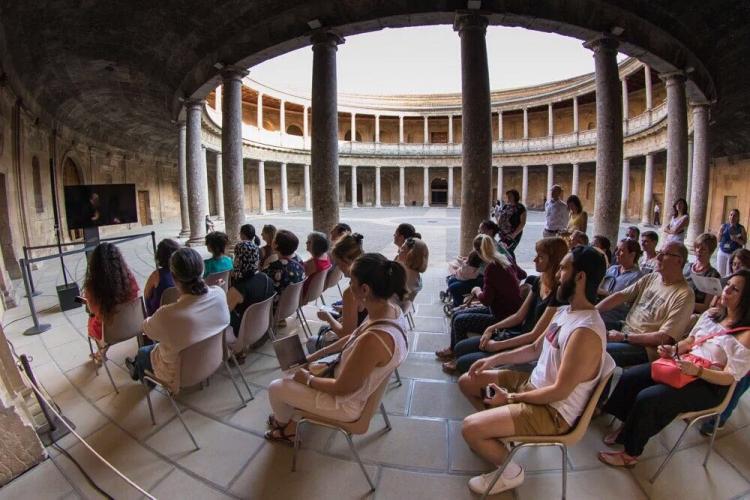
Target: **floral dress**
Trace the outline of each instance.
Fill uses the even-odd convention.
[[[264,271],[271,279],[273,283],[274,289],[277,295],[274,299],[274,303],[277,303],[283,290],[291,284],[300,282],[304,280],[304,268],[302,263],[296,255],[294,257],[288,258],[280,258],[272,262]]]

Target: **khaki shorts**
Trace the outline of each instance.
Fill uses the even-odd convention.
[[[516,435],[532,436],[537,435],[558,435],[567,433],[570,429],[569,425],[553,406],[547,405],[538,405],[520,402],[508,406],[514,425]],[[513,393],[522,393],[535,389],[529,382],[530,373],[519,372],[510,370],[499,370],[497,378],[497,385],[504,388]]]

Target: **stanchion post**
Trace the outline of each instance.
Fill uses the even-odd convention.
[[[29,276],[28,261],[25,259],[20,259],[20,265],[29,308],[34,325],[26,330],[23,334],[24,335],[28,336],[40,334],[50,329],[52,325],[48,324],[39,323],[29,283]]]
[[[33,278],[30,268],[28,268],[27,271],[30,288],[31,292],[31,296],[36,296],[41,295],[42,292],[36,290],[34,285]],[[29,258],[28,253],[28,249],[25,245],[21,248],[23,249],[24,259],[26,262],[27,267]]]
[[[35,396],[43,414],[49,425],[49,432],[55,431],[57,429],[54,421],[50,416],[47,407],[47,402],[39,396],[38,392],[34,391]],[[19,357],[21,365],[29,380],[38,390],[39,386],[32,371],[26,354],[21,354]]]

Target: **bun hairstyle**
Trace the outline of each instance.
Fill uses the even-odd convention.
[[[399,263],[388,259],[382,255],[377,253],[366,253],[357,258],[352,265],[351,274],[361,284],[367,284],[371,289],[374,296],[380,299],[387,300],[396,295],[400,301],[408,294],[406,287],[406,273],[404,267]]]
[[[405,260],[406,266],[412,270],[421,273],[425,272],[428,265],[429,251],[427,246],[421,239],[414,237],[406,240],[404,244],[407,246],[408,250]]]
[[[406,239],[411,238],[415,238],[422,239],[421,234],[417,232],[414,226],[410,224],[406,223],[401,223],[403,224],[399,224],[396,230],[397,233]]]
[[[170,260],[170,267],[174,280],[178,282],[182,285],[183,291],[192,295],[202,295],[208,292],[208,288],[202,277],[204,269],[203,260],[198,252],[191,248],[183,247],[174,252]]]
[[[346,234],[338,240],[334,246],[332,252],[333,256],[343,261],[352,262],[363,254],[362,242],[364,237],[360,233]]]
[[[240,229],[240,235],[242,239],[253,242],[256,246],[260,245],[261,241],[257,235],[254,226],[251,224],[243,224]]]

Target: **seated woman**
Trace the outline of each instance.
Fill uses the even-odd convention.
[[[470,293],[473,288],[483,284],[483,273],[485,265],[479,254],[479,247],[481,240],[475,238],[473,242],[473,249],[465,259],[461,257],[457,259],[460,263],[460,268],[458,268],[452,276],[447,277],[448,293],[452,300],[452,307],[455,308],[460,306],[464,300],[464,296]]]
[[[251,305],[268,299],[274,292],[273,283],[267,274],[259,272],[259,261],[260,257],[258,247],[250,241],[241,241],[234,246],[234,268],[230,287],[227,294],[227,302],[230,313],[230,322],[234,335],[238,336],[239,330],[244,312]]]
[[[279,230],[275,235],[272,245],[273,251],[278,257],[274,260],[263,270],[272,280],[276,296],[274,300],[274,305],[277,304],[283,291],[291,284],[303,281],[304,277],[304,268],[295,253],[298,247],[299,241],[297,237],[291,232],[287,230]]]
[[[659,346],[658,353],[661,358],[674,358],[682,373],[698,378],[679,389],[653,381],[651,374],[651,363],[646,363],[628,368],[623,374],[603,410],[613,415],[624,423],[622,427],[604,438],[605,445],[624,444],[624,451],[599,453],[598,458],[607,465],[618,467],[634,467],[649,439],[657,434],[680,413],[704,410],[716,406],[723,400],[730,385],[744,377],[750,369],[750,327],[750,307],[750,271],[742,270],[730,277],[722,292],[719,309],[703,313],[687,338],[677,344]],[[695,364],[700,359],[705,363]]]
[[[243,224],[240,229],[240,241],[248,241],[259,247],[261,242],[260,238],[257,236],[255,228],[252,224]]]
[[[336,364],[332,378],[314,376],[308,369],[300,368],[293,376],[275,380],[269,386],[269,399],[273,412],[268,421],[271,428],[265,435],[267,439],[291,444],[296,431],[296,422],[292,419],[296,411],[300,410],[327,418],[345,422],[356,421],[360,416],[369,398],[406,358],[408,349],[406,333],[398,321],[403,312],[389,300],[394,294],[402,299],[405,294],[405,273],[403,267],[379,254],[364,254],[352,264],[350,288],[355,297],[369,312],[369,317],[347,340],[339,340],[340,361]]]
[[[694,312],[699,314],[705,311],[709,308],[714,296],[701,291],[695,285],[693,281],[693,276],[697,276],[715,278],[721,278],[720,273],[711,264],[710,259],[718,244],[716,236],[710,233],[703,233],[697,237],[693,245],[696,258],[695,262],[691,263],[686,263],[683,272],[684,277],[693,290],[695,295],[695,301]]]
[[[500,230],[499,226],[491,220],[488,219],[481,222],[478,230],[479,234],[483,234],[489,236],[495,244],[498,253],[506,257],[510,261],[511,265],[519,280],[524,280],[527,276],[526,272],[516,264],[516,260],[513,253],[509,251],[504,242],[496,238]]]
[[[541,275],[527,277],[526,284],[532,288],[520,308],[513,314],[502,320],[487,327],[481,337],[473,337],[458,342],[454,348],[455,360],[445,362],[443,366],[445,371],[452,372],[456,371],[460,374],[466,373],[474,362],[487,357],[494,353],[532,343],[541,331],[534,328],[547,309],[552,315],[560,304],[555,297],[558,285],[557,274],[560,263],[568,251],[565,241],[560,236],[540,239],[536,244],[535,269]],[[530,331],[533,335],[523,335]],[[514,340],[522,337],[522,342]]]
[[[436,356],[443,361],[449,361],[455,358],[454,349],[457,343],[467,338],[469,332],[482,333],[491,325],[506,318],[517,311],[522,303],[518,279],[508,258],[498,253],[493,239],[486,235],[477,235],[480,241],[480,256],[486,265],[483,288],[475,287],[471,293],[481,302],[483,306],[469,308],[454,313],[451,325],[451,346],[436,352]]]
[[[422,289],[422,284],[421,273],[425,272],[428,264],[429,252],[427,245],[420,239],[415,237],[411,237],[406,239],[400,249],[396,260],[404,266],[406,273],[406,285],[408,293],[406,297],[406,301],[413,301],[416,296]]]
[[[139,348],[134,360],[126,357],[125,363],[133,379],[140,380],[148,369],[174,393],[179,392],[179,367],[181,351],[215,334],[228,326],[230,319],[224,291],[218,286],[207,286],[203,278],[203,261],[198,252],[191,248],[180,248],[170,258],[170,268],[180,296],[176,303],[163,306],[151,317],[146,319],[143,324],[143,332],[158,343]]]
[[[84,300],[89,310],[88,335],[96,341],[100,351],[106,353],[107,346],[104,342],[102,336],[102,323],[109,315],[114,314],[118,305],[129,302],[138,296],[139,288],[134,276],[127,265],[118,247],[112,243],[104,242],[98,245],[91,254],[89,258],[83,294]],[[92,356],[93,361],[98,364],[102,361],[100,352],[95,352]]]
[[[338,320],[328,311],[320,310],[317,315],[319,319],[325,322],[330,326],[330,330],[340,339],[349,336],[361,323],[368,314],[362,304],[357,301],[350,286],[343,291],[342,298],[341,314]],[[334,263],[343,273],[347,277],[351,277],[350,272],[353,262],[364,253],[362,246],[363,236],[357,233],[346,235],[339,239],[331,252]],[[315,354],[319,355],[320,351]]]
[[[212,254],[212,257],[204,261],[204,278],[212,274],[220,273],[231,270],[233,266],[232,259],[225,255],[226,246],[229,241],[228,235],[223,232],[215,231],[206,235],[205,240],[208,251]]]
[[[393,242],[396,246],[400,254],[400,250],[407,238],[416,238],[421,239],[421,234],[417,232],[414,226],[410,224],[406,223],[400,223],[397,227],[394,233],[393,238]],[[396,259],[398,261],[398,253]]]
[[[583,232],[579,230],[574,230],[571,234],[568,242],[568,246],[571,250],[578,246],[589,246],[589,239],[587,235]]]
[[[263,247],[260,247],[260,253],[261,269],[266,269],[278,256],[274,249],[273,244],[274,239],[277,232],[277,228],[270,224],[268,224],[263,226],[261,233],[261,238],[265,244]]]
[[[157,265],[157,269],[150,274],[144,286],[144,297],[148,316],[153,315],[160,305],[162,293],[168,288],[175,286],[171,272],[169,268],[169,260],[171,256],[176,250],[180,248],[180,244],[172,239],[162,239],[157,246],[155,258]]]
[[[307,277],[313,276],[319,272],[327,271],[331,266],[331,261],[328,255],[330,244],[325,234],[321,232],[313,231],[308,235],[306,243],[306,251],[310,254],[310,258],[303,263],[304,270]],[[303,294],[307,291],[307,282],[304,286],[303,290]]]
[[[640,279],[645,274],[638,268],[638,263],[641,253],[640,245],[636,239],[624,238],[618,243],[615,253],[617,263],[608,268],[598,292],[598,297],[604,297],[623,290]],[[631,304],[626,303],[600,314],[608,330],[613,329],[620,330],[625,319],[630,309]]]
[[[606,262],[607,267],[614,263],[612,258],[613,256],[611,250],[611,244],[610,240],[606,237],[602,235],[595,235],[591,241],[591,246],[598,250],[605,256]]]
[[[339,222],[331,230],[329,235],[330,237],[331,247],[341,238],[347,235],[352,234],[352,230],[349,224]]]

